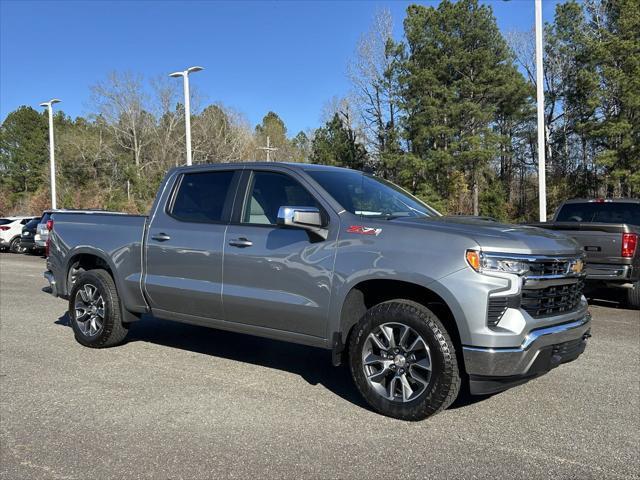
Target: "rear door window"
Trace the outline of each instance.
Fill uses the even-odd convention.
[[[225,204],[228,197],[235,171],[231,170],[187,173],[182,176],[174,196],[173,202],[169,210],[169,214],[180,221],[202,223],[218,223],[225,220],[223,216]]]

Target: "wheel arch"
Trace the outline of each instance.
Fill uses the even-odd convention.
[[[64,272],[64,279],[65,293],[69,295],[73,286],[74,281],[72,277],[74,268],[81,268],[86,271],[100,268],[105,270],[111,275],[118,289],[118,282],[114,274],[114,268],[108,258],[104,253],[97,250],[85,248],[80,248],[71,252],[65,263]]]
[[[428,308],[437,315],[449,333],[455,345],[459,364],[464,368],[462,354],[462,337],[465,333],[464,325],[460,320],[459,306],[453,297],[448,297],[440,284],[433,283],[428,286],[395,279],[368,279],[360,282],[351,287],[345,298],[340,311],[339,333],[334,334],[333,345],[334,353],[333,357],[334,363],[339,364],[344,350],[349,341],[349,337],[354,327],[369,308],[383,302],[396,299],[411,300]]]
[[[117,270],[111,259],[103,252],[97,249],[81,247],[70,253],[64,267],[64,281],[65,295],[70,296],[74,281],[72,278],[74,266],[80,268],[86,271],[97,269],[105,270],[112,278],[116,287],[116,291],[120,297],[121,310],[123,321],[127,322],[132,322],[140,319],[139,315],[128,311],[124,304],[124,300],[121,293],[124,291],[119,278],[115,273]]]

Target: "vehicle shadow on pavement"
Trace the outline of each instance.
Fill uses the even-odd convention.
[[[336,368],[332,366],[329,351],[327,350],[242,334],[158,319],[145,315],[141,320],[132,324],[127,339],[127,343],[138,342],[146,342],[193,352],[286,371],[299,375],[311,385],[321,385],[342,398],[364,409],[371,410],[361,397],[352,381],[348,368],[344,365]],[[70,317],[67,312],[54,323],[70,327]]]
[[[141,320],[132,324],[126,342],[147,342],[169,347],[285,371],[299,375],[311,385],[321,385],[340,397],[361,408],[373,411],[362,398],[353,383],[348,366],[333,367],[328,350],[243,334],[163,320],[144,315]],[[493,395],[476,396],[470,395],[464,381],[459,396],[449,409],[463,408],[485,400]],[[70,316],[66,313],[54,323],[70,327]]]
[[[599,306],[620,309],[631,309],[626,303],[625,296],[627,292],[623,289],[603,288],[592,288],[584,292],[590,306]]]
[[[499,395],[501,392],[495,394],[479,395],[471,395],[469,391],[468,385],[466,381],[463,381],[460,391],[456,400],[448,408],[448,410],[454,410],[459,408],[463,408],[486,400],[496,395]]]

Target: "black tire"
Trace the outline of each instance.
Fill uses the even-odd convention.
[[[461,379],[454,344],[444,325],[432,311],[418,303],[401,299],[396,299],[379,304],[368,310],[360,322],[355,326],[349,341],[349,360],[352,377],[360,393],[374,410],[386,416],[404,420],[417,421],[436,414],[450,406],[456,400],[461,384]],[[395,323],[408,326],[421,336],[429,347],[432,369],[427,387],[415,399],[403,401],[387,399],[375,390],[367,378],[363,363],[363,350],[369,336],[376,328],[385,323]]]
[[[11,240],[9,247],[10,252],[13,253],[22,253],[21,248],[21,242],[20,237],[16,237]]]
[[[627,289],[627,305],[635,309],[640,309],[640,281],[634,282],[633,288]]]
[[[128,332],[128,325],[122,322],[120,302],[114,282],[110,274],[104,270],[96,269],[83,272],[79,275],[71,291],[69,299],[69,318],[77,341],[84,346],[94,348],[103,348],[115,346],[123,342]],[[84,333],[76,316],[76,300],[80,294],[80,289],[85,289],[86,284],[96,288],[103,301],[104,316],[101,330],[92,336]]]

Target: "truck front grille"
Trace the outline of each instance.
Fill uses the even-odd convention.
[[[509,308],[524,310],[532,317],[537,319],[570,313],[577,310],[581,302],[585,276],[582,270],[583,255],[522,255],[514,254],[501,258],[506,258],[525,265],[523,267],[522,286],[519,294],[510,294],[504,295],[500,292],[493,293],[488,297],[487,312],[487,325],[491,328],[500,328],[500,322]],[[502,257],[496,253],[495,257]]]
[[[551,286],[546,288],[530,289],[524,288],[522,292],[521,303],[521,308],[528,312],[532,317],[537,318],[561,314],[570,312],[574,310],[579,306],[584,286],[584,280],[578,280],[577,282],[569,284]]]
[[[538,260],[529,264],[529,274],[531,275],[543,277],[550,276],[566,275],[569,269],[570,264],[570,260],[548,259],[550,260]]]

